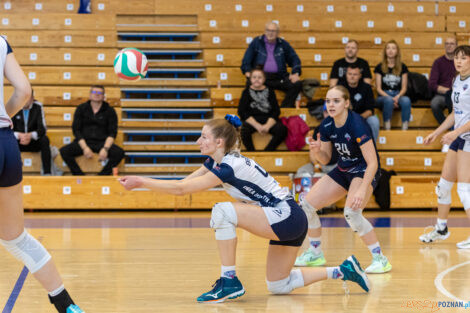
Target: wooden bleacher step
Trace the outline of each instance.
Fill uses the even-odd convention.
[[[116,28],[120,31],[194,31],[198,31],[197,19],[197,15],[183,15],[179,14],[173,15],[148,15],[153,12],[146,12],[145,15],[129,15],[124,12],[124,14],[118,14],[117,17]]]
[[[183,67],[199,67],[203,66],[202,54],[203,50],[149,50],[145,49],[143,51],[146,56],[151,67],[176,67],[174,66]]]
[[[123,127],[180,127],[202,127],[208,120],[212,114],[212,109],[204,109],[176,108],[172,109],[168,108],[155,109],[135,108],[122,108],[123,117],[121,118]]]
[[[193,151],[197,151],[198,148],[195,141],[200,137],[201,131],[200,129],[194,130],[184,130],[180,129],[162,130],[145,129],[143,130],[122,130],[125,138],[123,145],[125,151]]]
[[[210,101],[208,98],[209,89],[205,88],[121,88],[124,97],[121,100],[121,106],[124,107],[198,107],[207,107],[211,106]]]
[[[123,48],[128,47],[130,44],[135,47],[143,49],[166,48],[170,49],[191,48],[199,48],[201,43],[197,40],[199,35],[199,34],[195,32],[123,32],[118,32],[117,35],[118,40],[117,43],[118,47]]]
[[[199,168],[206,158],[199,153],[195,152],[126,152],[127,161],[125,165],[127,173],[131,171],[138,172],[191,172]]]

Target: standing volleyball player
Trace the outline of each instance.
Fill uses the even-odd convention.
[[[454,80],[452,87],[452,93],[453,111],[440,126],[435,131],[425,138],[424,144],[432,143],[433,141],[447,130],[453,126],[453,130],[444,135],[441,139],[441,143],[450,145],[443,167],[440,180],[436,188],[436,193],[438,197],[438,215],[437,222],[432,231],[419,237],[421,241],[427,243],[447,239],[450,234],[447,225],[447,218],[450,210],[451,202],[451,192],[454,182],[458,180],[457,191],[468,217],[470,220],[470,46],[466,45],[456,47],[454,61],[455,67],[459,74]],[[470,249],[470,236],[467,240],[457,243],[457,247],[463,249]]]
[[[349,92],[342,86],[336,86],[329,90],[326,97],[326,104],[329,116],[321,123],[319,134],[310,143],[311,154],[322,164],[328,164],[334,148],[339,155],[337,166],[314,185],[303,201],[302,206],[306,212],[309,222],[309,229],[308,234],[310,246],[296,261],[296,266],[320,266],[326,263],[321,247],[321,225],[317,210],[335,203],[347,195],[344,211],[344,215],[352,230],[358,233],[371,252],[373,260],[371,265],[366,269],[366,273],[384,273],[390,271],[392,267],[383,253],[372,225],[362,214],[363,209],[371,197],[373,190],[377,185],[379,176],[379,159],[370,128],[364,119],[358,114],[350,110]]]
[[[239,201],[218,203],[213,206],[210,226],[214,229],[222,265],[221,276],[213,286],[214,288],[198,297],[197,302],[220,302],[242,296],[245,291],[236,274],[236,248],[237,244],[236,227],[242,228],[256,235],[270,240],[268,253],[266,278],[268,290],[275,294],[286,294],[295,289],[326,279],[338,279],[354,281],[367,291],[369,290],[369,281],[355,257],[351,256],[339,266],[335,267],[308,269],[292,269],[298,250],[304,239],[307,231],[307,219],[303,211],[294,200],[287,188],[281,188],[278,182],[254,161],[241,155],[238,150],[240,141],[237,129],[242,123],[236,116],[227,115],[225,119],[215,119],[210,121],[203,127],[201,136],[197,142],[203,155],[209,156],[202,167],[182,180],[160,180],[134,176],[128,176],[120,179],[121,184],[128,190],[136,188],[146,188],[161,192],[179,195],[194,193],[222,185],[228,194]]]
[[[83,312],[73,301],[65,289],[61,278],[52,260],[50,255],[42,245],[24,229],[22,178],[22,163],[19,148],[12,129],[12,122],[10,117],[14,116],[25,104],[31,95],[31,87],[26,77],[17,62],[7,41],[0,36],[0,90],[0,244],[17,259],[23,262],[28,269],[48,292],[50,301],[54,304],[59,313],[78,313]],[[3,79],[4,75],[14,87],[14,93],[7,103],[3,104]]]

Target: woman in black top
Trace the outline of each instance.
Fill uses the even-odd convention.
[[[395,109],[401,108],[402,128],[404,130],[408,129],[408,125],[411,113],[411,100],[405,95],[407,90],[408,72],[407,66],[401,62],[401,56],[399,47],[395,40],[391,40],[386,43],[383,52],[383,61],[377,65],[374,71],[376,75],[376,88],[379,96],[377,99],[377,103],[383,110],[383,114],[384,126],[386,130],[391,130],[391,120],[394,108]]]
[[[265,148],[264,151],[273,151],[283,142],[287,135],[287,129],[279,120],[280,111],[276,96],[273,90],[268,88],[264,85],[265,81],[265,75],[263,71],[259,69],[255,69],[251,71],[250,79],[251,85],[244,90],[239,103],[238,114],[243,122],[241,130],[241,135],[242,141],[247,151],[254,151],[255,149],[253,144],[252,135],[255,131],[264,134],[272,134],[271,140]]]

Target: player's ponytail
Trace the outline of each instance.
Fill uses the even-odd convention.
[[[238,117],[239,116],[227,114],[224,119],[213,119],[205,124],[210,127],[215,138],[219,138],[224,139],[225,144],[224,151],[226,153],[236,150],[236,151],[240,150],[241,137],[238,129],[239,129],[242,123]]]

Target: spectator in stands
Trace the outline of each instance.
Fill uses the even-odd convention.
[[[278,37],[279,33],[279,24],[272,22],[267,22],[265,30],[265,34],[254,39],[250,44],[244,55],[241,67],[242,72],[247,78],[247,87],[251,82],[249,81],[251,70],[260,67],[264,70],[266,77],[266,86],[271,89],[284,91],[286,94],[281,106],[284,107],[294,107],[298,95],[302,88],[302,84],[299,78],[301,71],[301,62],[294,49],[283,39]],[[292,74],[287,73],[287,65],[292,68]]]
[[[377,139],[380,127],[380,122],[378,118],[374,113],[374,108],[375,102],[372,87],[361,80],[361,69],[355,64],[350,64],[347,69],[346,74],[346,83],[339,82],[339,85],[343,85],[350,92],[350,101],[352,105],[352,110],[362,116],[367,122],[371,129],[375,142]]]
[[[46,135],[46,125],[43,108],[41,103],[34,99],[34,91],[32,90],[30,98],[25,105],[22,110],[17,113],[12,119],[13,123],[14,133],[15,138],[18,140],[19,148],[21,152],[41,152],[42,167],[44,175],[51,175],[51,154],[49,138]]]
[[[391,40],[386,43],[383,52],[383,61],[376,66],[374,71],[376,75],[376,89],[378,94],[377,103],[383,110],[383,114],[384,126],[386,130],[391,130],[391,120],[394,109],[401,108],[402,129],[407,131],[411,113],[411,100],[406,96],[408,77],[408,68],[401,60],[401,55],[399,47],[395,40]]]
[[[330,75],[330,88],[335,86],[340,83],[342,83],[343,87],[346,82],[346,73],[348,66],[352,65],[356,65],[359,69],[361,74],[361,80],[370,85],[372,76],[370,71],[370,67],[367,61],[361,58],[357,57],[358,51],[358,43],[356,40],[350,39],[345,46],[345,57],[337,60],[334,63]]]
[[[254,151],[255,149],[253,144],[252,135],[255,131],[263,134],[271,134],[272,138],[264,150],[267,151],[274,151],[284,140],[287,136],[287,128],[279,120],[280,111],[276,96],[273,90],[265,86],[265,73],[260,69],[255,69],[250,72],[250,79],[251,85],[244,90],[241,97],[238,109],[238,114],[243,122],[241,130],[241,139],[247,151]]]
[[[118,121],[116,112],[108,103],[104,101],[105,93],[104,87],[100,85],[95,85],[91,87],[89,100],[79,105],[75,112],[72,127],[75,139],[72,143],[61,148],[60,152],[63,159],[70,169],[73,175],[85,175],[76,162],[75,157],[83,155],[87,158],[92,158],[94,153],[98,153],[99,160],[107,163],[98,175],[108,175],[112,174],[112,169],[117,166],[124,157],[124,150],[113,143],[117,135]]]
[[[430,74],[429,85],[430,89],[434,92],[434,96],[431,101],[431,106],[434,116],[440,125],[445,119],[444,111],[446,108],[450,114],[452,111],[452,101],[446,101],[445,94],[451,90],[453,80],[455,76],[456,72],[453,59],[454,59],[454,52],[457,46],[457,39],[454,37],[450,37],[445,39],[445,54],[434,61]]]

